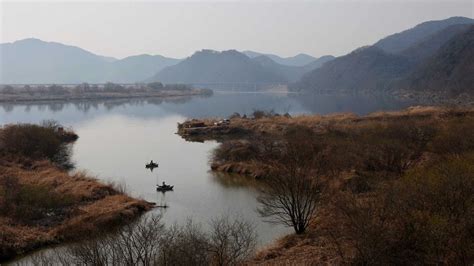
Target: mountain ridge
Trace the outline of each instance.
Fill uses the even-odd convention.
[[[444,21],[431,21],[418,25],[411,29],[392,35],[392,38],[385,38],[373,45],[359,48],[348,54],[337,58],[306,74],[298,81],[291,85],[290,89],[297,91],[354,92],[364,91],[369,92],[392,92],[418,87],[412,84],[417,77],[413,76],[415,71],[423,74],[424,81],[430,79],[428,74],[418,69],[423,65],[426,70],[430,64],[435,64],[431,60],[439,55],[440,50],[448,43],[462,35],[466,30],[474,25],[474,20],[468,18],[457,17],[449,18]],[[419,35],[416,39],[410,40],[411,46],[406,47],[402,50],[397,50],[408,43],[404,41],[402,46],[399,40],[404,40],[413,34],[413,29],[420,29],[420,25],[423,29],[427,25],[430,30],[437,28],[428,35]],[[436,80],[436,71],[431,71],[432,79]],[[469,90],[468,83],[464,82],[464,89]],[[448,55],[445,55],[445,64],[449,63]],[[437,87],[434,83],[424,82],[430,86]],[[392,45],[387,42],[396,39]],[[456,21],[461,22],[460,24],[451,24]],[[465,75],[470,75],[469,72],[464,71]],[[459,82],[460,76],[456,76]],[[391,50],[386,48],[391,46]],[[424,90],[429,91],[429,88]]]
[[[238,83],[243,82],[286,82],[285,78],[277,74],[267,70],[259,64],[244,54],[234,50],[229,50],[220,52],[208,49],[204,49],[195,53],[174,66],[166,67],[150,79],[154,81],[158,80],[165,83],[204,83],[227,82],[234,82]]]
[[[152,75],[164,67],[177,63],[180,59],[168,58],[160,55],[152,56],[147,56],[141,55],[128,57],[120,59],[95,54],[77,46],[68,45],[56,42],[49,42],[34,38],[28,38],[13,42],[0,44],[0,83],[10,83],[14,84],[29,83],[80,83],[84,82],[97,83],[101,83],[110,81],[127,83],[138,82]],[[134,62],[134,59],[146,59],[142,62]],[[126,64],[131,61],[131,65]]]
[[[474,19],[469,18],[465,17],[452,17],[442,20],[434,20],[423,22],[411,28],[388,36],[376,42],[374,45],[378,47],[387,52],[394,53],[400,52],[413,45],[417,42],[427,37],[432,34],[449,26],[459,24],[470,24],[474,23]]]
[[[253,58],[264,55],[268,57],[278,64],[292,66],[304,66],[314,61],[320,59],[310,55],[302,53],[300,53],[294,56],[286,57],[282,57],[274,54],[268,53],[262,53],[249,50],[246,50],[241,52],[251,58]]]
[[[418,66],[406,79],[402,81],[401,87],[410,92],[416,92],[425,91],[436,92],[446,95],[456,95],[464,93],[474,93],[474,24],[465,31],[455,36],[442,46],[436,54]]]

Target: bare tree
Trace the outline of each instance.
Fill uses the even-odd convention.
[[[239,265],[253,254],[256,243],[256,234],[253,225],[239,218],[231,219],[224,216],[211,221],[209,231],[205,230],[198,224],[189,219],[185,225],[176,225],[166,228],[160,221],[160,216],[147,216],[131,224],[124,226],[114,233],[105,234],[60,248],[33,256],[30,260],[24,263],[28,265],[148,265]]]
[[[91,239],[79,242],[68,246],[65,251],[61,250],[59,252],[58,257],[75,264],[77,263],[89,265],[151,265],[158,256],[162,236],[165,232],[165,228],[161,222],[159,216],[148,216],[134,223],[123,226],[116,234],[107,234]]]
[[[251,223],[238,218],[233,218],[232,221],[226,216],[211,220],[211,230],[209,238],[209,249],[211,256],[213,265],[239,265],[252,254],[256,246],[256,235],[254,227]]]
[[[159,257],[155,264],[156,265],[208,265],[210,260],[208,251],[209,247],[208,238],[201,226],[189,219],[184,226],[175,225],[171,226],[163,235],[161,242],[162,243]]]
[[[265,185],[262,190],[262,193],[258,200],[262,206],[257,210],[263,217],[267,217],[269,222],[280,223],[294,228],[296,234],[303,234],[316,214],[320,193],[320,189],[316,177],[319,175],[320,167],[319,159],[321,158],[323,147],[316,142],[313,137],[313,132],[307,129],[298,127],[291,130],[286,136],[286,142],[281,159],[270,162],[272,171],[269,177],[265,181]]]

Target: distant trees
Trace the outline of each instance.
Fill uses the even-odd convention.
[[[74,88],[74,92],[79,94],[82,93],[92,92],[93,91],[91,87],[88,83],[83,83],[78,85]]]
[[[33,92],[30,86],[29,85],[25,85],[24,88],[23,88],[26,93],[30,95],[33,95]]]
[[[2,93],[9,94],[13,94],[15,91],[16,90],[12,87],[14,86],[6,85],[4,86],[3,86],[0,90]]]
[[[11,96],[16,95],[20,97],[24,94],[31,96],[36,95],[42,97],[46,95],[53,96],[58,96],[66,98],[89,94],[102,94],[100,93],[108,94],[123,93],[121,94],[140,93],[158,93],[162,91],[189,91],[194,89],[188,85],[182,84],[167,84],[165,85],[160,82],[128,84],[118,84],[110,82],[103,84],[93,84],[83,83],[75,85],[60,85],[56,84],[48,85],[25,85],[24,87],[7,85],[0,86],[0,94]],[[201,93],[207,95],[212,94],[212,90],[201,89]]]
[[[151,82],[153,83],[148,83],[147,86],[155,90],[160,90],[164,88],[163,84],[160,82]]]
[[[106,82],[108,83],[104,84],[104,89],[105,91],[114,92],[119,92],[124,91],[125,88],[121,85],[110,82]]]
[[[62,86],[58,85],[52,85],[48,87],[48,92],[52,94],[59,95],[67,94],[70,93],[70,90]]]

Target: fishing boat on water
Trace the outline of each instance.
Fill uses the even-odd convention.
[[[149,169],[153,169],[158,167],[158,163],[153,162],[153,160],[151,160],[151,162],[145,165],[145,168]]]
[[[162,185],[157,185],[157,186],[156,190],[161,192],[172,191],[174,187],[175,186],[165,184],[165,182],[163,182]]]

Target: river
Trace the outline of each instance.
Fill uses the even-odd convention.
[[[240,216],[250,221],[256,226],[260,246],[267,244],[274,239],[292,231],[282,226],[268,224],[256,213],[258,192],[255,188],[254,180],[241,177],[210,172],[209,157],[212,151],[218,144],[213,141],[198,143],[187,142],[177,135],[177,123],[190,118],[211,117],[224,117],[236,112],[247,115],[258,109],[293,114],[323,114],[335,112],[351,112],[362,114],[380,110],[396,110],[407,106],[411,103],[397,101],[387,97],[303,95],[291,95],[279,93],[216,93],[213,96],[175,99],[119,100],[60,103],[2,104],[0,108],[0,124],[27,122],[37,123],[49,119],[55,120],[77,132],[80,137],[73,147],[73,160],[76,166],[76,171],[85,171],[101,180],[114,182],[124,185],[131,195],[161,204],[169,205],[167,209],[155,209],[151,213],[160,213],[166,224],[181,223],[189,217],[205,226],[212,218],[222,215]],[[163,194],[155,191],[155,184],[164,181],[175,186],[174,191]],[[151,172],[143,166],[151,160],[158,162],[160,167]]]

